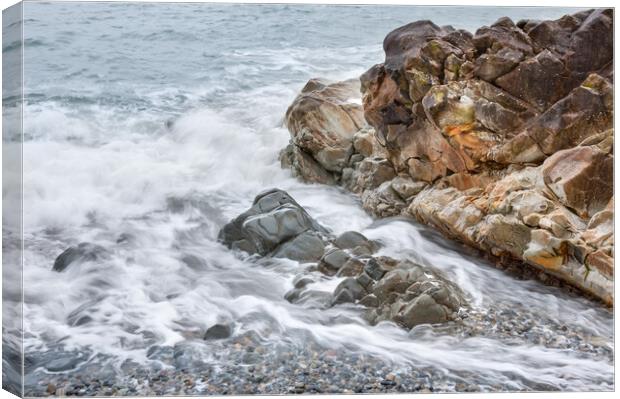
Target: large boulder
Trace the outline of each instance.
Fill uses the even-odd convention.
[[[606,200],[599,200],[598,195],[588,198],[600,210],[588,224],[586,214],[580,215],[549,188],[545,182],[544,169],[546,165],[525,168],[518,171],[505,171],[493,180],[465,190],[438,185],[427,188],[413,198],[406,211],[424,223],[434,226],[447,235],[484,251],[502,262],[517,259],[525,262],[584,291],[610,304],[613,297],[613,276],[604,265],[602,271],[587,264],[591,261],[600,260],[602,264],[607,258],[598,254],[591,256],[600,246],[608,257],[613,251],[613,234],[610,228],[613,212],[609,207],[609,193],[603,196]],[[568,158],[565,165],[571,172],[566,174],[569,193],[568,200],[588,200],[586,196],[579,196],[580,191],[571,191],[580,185],[579,171],[585,166],[571,163]],[[589,147],[578,147],[574,150],[585,148],[589,152]],[[593,186],[601,183],[594,181]]]
[[[353,135],[366,125],[360,103],[360,85],[359,80],[355,79],[343,82],[331,83],[317,79],[312,79],[305,86],[286,112],[285,123],[292,135],[292,143],[313,158],[321,167],[330,172],[341,172],[346,165],[353,152]]]
[[[386,153],[376,139],[375,132],[365,121],[361,104],[360,80],[356,79],[340,82],[330,82],[318,79],[311,79],[289,107],[285,117],[285,122],[291,134],[290,144],[280,152],[280,162],[283,167],[290,168],[294,176],[311,183],[334,184],[340,182],[355,191],[359,191],[357,177],[364,174],[355,172],[365,158],[381,156],[385,158]]]
[[[257,195],[251,208],[224,226],[219,232],[218,239],[230,248],[241,250],[253,254],[267,255],[283,243],[310,231],[324,235],[327,231],[321,226],[291,197],[284,191],[277,189],[272,189]],[[300,239],[297,245],[313,245],[306,243],[302,243]],[[288,251],[295,253],[295,249],[289,247]]]
[[[527,102],[541,111],[546,109],[560,99],[565,96],[576,83],[571,77],[562,60],[549,50],[544,50],[534,56],[526,59],[510,72],[496,79],[495,83],[507,92]]]

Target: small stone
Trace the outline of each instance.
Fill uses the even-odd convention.
[[[358,283],[367,290],[370,290],[371,284],[374,284],[374,280],[364,272],[362,272],[357,278]]]
[[[195,255],[191,254],[185,254],[181,259],[181,260],[185,265],[194,270],[201,271],[199,270],[204,270],[207,266],[207,264],[205,260]]]
[[[354,258],[350,258],[339,270],[336,276],[343,277],[353,277],[358,275],[362,272],[364,267],[364,263],[358,259]]]
[[[338,249],[328,252],[321,260],[320,265],[325,271],[335,273],[348,261],[350,257],[345,251]]]
[[[216,340],[228,338],[232,335],[232,327],[227,324],[215,324],[208,329],[205,334],[204,339],[207,340]]]
[[[387,271],[382,267],[376,259],[373,258],[369,260],[364,268],[364,270],[368,276],[372,278],[374,281],[379,280],[384,276]]]
[[[55,384],[51,383],[50,382],[47,386],[46,392],[50,395],[55,395],[57,389]]]
[[[369,240],[364,236],[360,233],[353,231],[348,231],[343,233],[334,241],[334,245],[341,249],[351,249],[360,246],[365,245],[369,245]]]
[[[355,302],[355,298],[352,293],[348,290],[347,289],[343,289],[335,292],[334,295],[332,302],[332,305],[336,305],[344,303],[353,303]]]
[[[374,294],[369,294],[362,298],[359,303],[364,306],[369,307],[375,307],[379,306],[379,302],[377,298]]]
[[[303,288],[310,284],[314,282],[314,280],[306,276],[303,276],[293,281],[295,282],[293,282],[295,288]]]
[[[416,195],[424,189],[429,183],[418,181],[414,181],[410,178],[405,178],[400,176],[396,176],[391,182],[391,186],[396,192],[403,200],[407,200]]]
[[[73,247],[68,248],[57,257],[54,263],[52,270],[59,272],[64,271],[67,267],[76,262],[96,261],[106,256],[106,249],[101,246],[87,242],[83,242]]]
[[[293,303],[297,302],[300,298],[302,293],[302,288],[294,288],[286,293],[284,297],[288,302]]]
[[[333,305],[349,302],[354,302],[364,296],[366,292],[362,286],[353,278],[349,277],[344,280],[339,284],[334,292],[334,298],[332,302]]]

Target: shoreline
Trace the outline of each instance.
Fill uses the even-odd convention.
[[[331,349],[309,342],[309,348],[284,347],[279,351],[264,345],[259,341],[242,336],[234,338],[228,347],[230,351],[221,365],[193,363],[200,360],[193,357],[163,355],[161,368],[128,363],[122,366],[120,375],[101,373],[101,367],[96,363],[79,371],[54,376],[41,374],[36,388],[30,387],[27,396],[52,395],[56,396],[213,395],[336,393],[386,393],[517,392],[565,391],[566,389],[516,376],[512,382],[492,381],[496,376],[467,371],[444,373],[441,366],[417,366],[389,362],[373,355]],[[544,324],[544,328],[539,328],[540,320],[534,322],[516,311],[499,310],[491,312],[474,313],[460,324],[445,327],[456,340],[498,337],[507,345],[540,345],[558,350],[582,351],[600,361],[613,361],[613,351],[586,334],[573,331],[565,326]],[[559,331],[560,335],[551,334],[547,331]],[[418,333],[423,335],[426,329],[422,328]],[[180,359],[186,359],[187,363],[179,363]],[[612,380],[608,390],[614,389]],[[570,378],[564,383],[570,386]]]

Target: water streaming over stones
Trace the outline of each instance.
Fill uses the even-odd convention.
[[[279,164],[278,153],[290,139],[282,120],[288,106],[311,77],[322,76],[338,82],[359,75],[382,58],[381,39],[396,26],[423,18],[472,30],[507,14],[516,20],[533,15],[529,9],[245,6],[190,4],[25,4],[25,64],[26,90],[24,160],[24,348],[27,395],[156,394],[545,390],[613,389],[613,313],[591,301],[534,281],[514,279],[427,228],[402,217],[375,221],[362,210],[360,200],[339,187],[301,183]],[[329,264],[350,258],[354,250],[345,247],[344,257],[323,255],[361,239],[350,231],[361,233],[368,241],[356,256],[368,259],[394,259],[434,270],[462,292],[467,306],[444,323],[405,328],[388,320],[368,320],[365,305],[333,302],[335,289],[361,266],[352,261],[348,272],[330,276]],[[251,207],[256,195],[273,186],[287,192],[320,227],[284,247],[254,246],[263,256],[229,248],[217,240],[221,228]],[[9,362],[20,325],[4,325],[5,365]],[[4,230],[5,256],[15,255],[19,244],[10,230]],[[566,10],[538,8],[535,16],[560,17]],[[18,294],[3,299],[19,307]],[[381,165],[368,164],[368,168],[381,172]],[[302,266],[319,262],[316,270]]]

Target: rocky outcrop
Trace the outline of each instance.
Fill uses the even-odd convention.
[[[360,78],[362,106],[351,92],[337,92],[338,83],[317,86],[310,83],[287,112],[287,125],[292,134],[291,166],[306,180],[341,185],[360,195],[365,209],[379,217],[401,214],[411,216],[506,263],[520,260],[577,287],[609,304],[613,303],[613,67],[613,10],[583,11],[554,21],[512,21],[506,17],[473,33],[420,20],[391,31],[384,40],[385,61],[369,69]],[[301,157],[294,154],[304,149],[298,138],[300,125],[305,126],[304,135],[318,138],[307,142],[319,143],[328,133],[309,124],[300,103],[311,91],[316,102],[310,120],[345,121],[345,111],[363,112],[367,125],[346,123],[333,129],[345,144],[337,168],[321,162],[320,149],[306,150]],[[323,114],[321,104],[338,103],[343,116],[335,119],[331,110]],[[307,154],[320,169],[302,168]],[[324,171],[330,175],[329,182],[311,177]],[[331,86],[330,95],[320,95]]]
[[[294,282],[294,288],[285,295],[290,302],[301,303],[317,300],[324,306],[337,306],[350,303],[366,306],[365,316],[369,322],[392,321],[406,328],[427,323],[439,323],[455,320],[466,306],[464,295],[459,288],[449,281],[437,270],[419,265],[407,260],[398,260],[383,256],[373,256],[379,247],[378,243],[369,240],[358,232],[350,231],[335,237],[308,215],[309,214],[284,191],[273,189],[260,194],[255,199],[251,208],[223,227],[219,235],[220,241],[228,247],[249,253],[288,259],[301,262],[300,272]],[[326,297],[312,288],[317,279],[341,279],[334,292]],[[206,339],[218,339],[226,335],[221,327],[213,327],[214,331]]]

